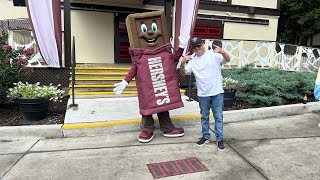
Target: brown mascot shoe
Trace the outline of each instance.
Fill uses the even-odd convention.
[[[184,136],[184,129],[182,128],[176,128],[170,131],[164,131],[163,134],[166,138],[167,137],[173,138],[176,137],[180,137]]]
[[[142,143],[146,143],[150,142],[153,138],[154,137],[153,132],[143,131],[142,130],[139,136],[138,141]]]

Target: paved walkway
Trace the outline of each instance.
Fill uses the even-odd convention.
[[[226,150],[222,152],[218,150],[214,142],[201,147],[196,146],[195,142],[200,135],[201,128],[197,126],[185,127],[186,134],[183,138],[166,139],[157,129],[154,140],[148,144],[141,144],[137,142],[138,132],[131,132],[112,134],[104,136],[76,138],[39,139],[32,140],[6,141],[0,142],[0,179],[8,180],[17,179],[37,180],[50,179],[111,179],[154,179],[148,169],[147,164],[178,160],[195,157],[207,167],[208,171],[180,175],[163,178],[164,179],[247,179],[279,179],[283,180],[302,179],[319,179],[320,175],[320,126],[320,114],[311,113],[302,115],[225,124],[225,131]]]
[[[74,108],[68,108],[66,112],[64,124],[68,124],[84,123],[101,122],[111,122],[125,120],[140,120],[141,116],[139,112],[139,108],[138,97],[123,97],[119,98],[108,98],[86,99],[75,99],[75,104],[78,104],[78,107]],[[188,97],[182,94],[182,99],[185,107],[169,111],[171,116],[175,116],[190,115],[199,114],[199,106],[197,101],[193,101],[187,102]],[[69,98],[68,105],[72,104],[72,99]]]

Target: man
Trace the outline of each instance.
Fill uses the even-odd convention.
[[[224,150],[223,135],[223,93],[221,69],[221,65],[226,63],[230,61],[229,55],[218,46],[212,44],[212,50],[205,51],[204,44],[200,38],[195,37],[190,40],[190,44],[192,51],[193,49],[194,54],[190,56],[189,52],[182,57],[180,70],[182,75],[193,73],[195,75],[197,88],[197,95],[198,95],[201,117],[202,133],[202,137],[197,143],[197,145],[201,146],[209,142],[210,137],[209,128],[209,120],[210,108],[211,108],[214,116],[215,122],[215,133],[217,145],[219,150]],[[189,62],[185,67],[185,63],[189,61]]]

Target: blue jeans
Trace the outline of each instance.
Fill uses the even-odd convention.
[[[211,107],[212,111],[215,121],[215,128],[214,130],[216,138],[216,142],[218,142],[223,139],[223,105],[224,107],[223,100],[223,93],[214,96],[204,97],[198,97],[201,116],[202,134],[204,138],[208,139],[210,138],[209,127],[209,119],[210,109]]]

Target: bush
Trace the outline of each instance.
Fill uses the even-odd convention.
[[[6,45],[7,36],[4,32],[0,33],[0,104],[3,104],[7,94],[7,90],[15,85],[12,84],[14,83],[25,80],[25,78],[27,78],[30,73],[30,69],[26,67],[27,61],[27,59],[31,57],[25,54],[24,54],[23,50],[18,50],[14,51],[12,49],[9,45]],[[24,51],[30,55],[30,50],[24,50]]]
[[[266,106],[287,104],[288,103],[297,101],[302,100],[305,93],[312,101],[313,97],[313,91],[316,77],[316,73],[310,72],[290,72],[284,71],[277,69],[259,69],[253,68],[250,64],[242,68],[229,70],[223,70],[222,73],[224,77],[231,77],[231,78],[242,82],[246,85],[245,89],[240,92],[236,93],[237,100],[243,101],[249,103],[253,105],[259,105]]]

